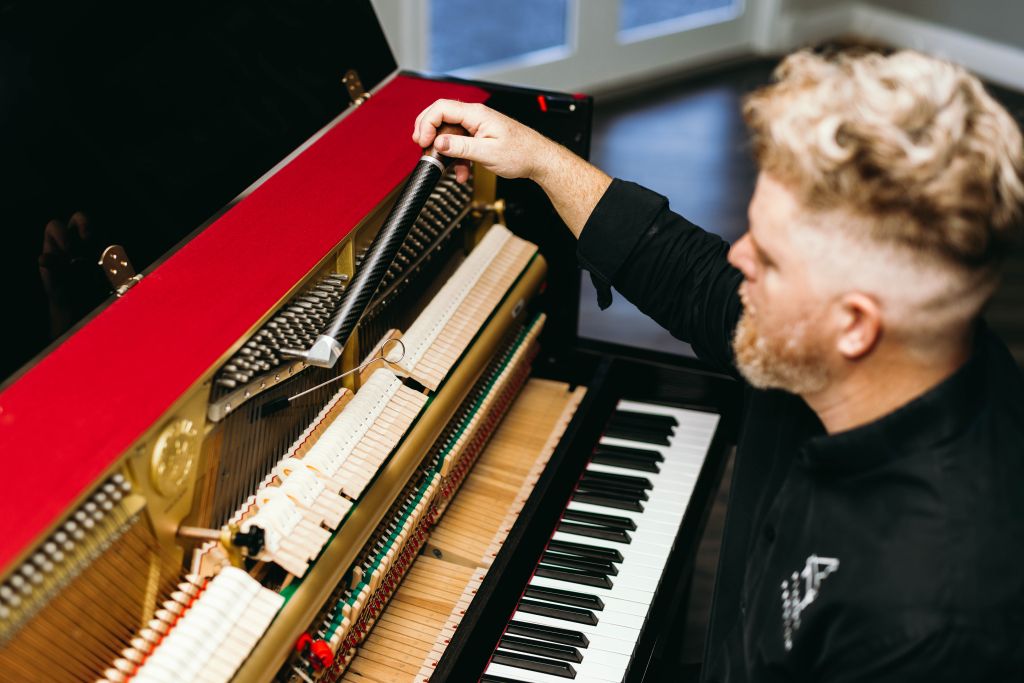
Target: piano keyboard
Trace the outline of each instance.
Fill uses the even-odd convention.
[[[617,407],[584,472],[481,679],[489,683],[550,683],[567,679],[582,681],[621,681],[625,678],[690,498],[719,421],[717,414],[622,400]]]
[[[396,347],[389,352],[388,359],[398,364],[429,389],[436,390],[493,311],[537,251],[537,246],[515,236],[504,226],[494,225],[402,337],[404,351]]]

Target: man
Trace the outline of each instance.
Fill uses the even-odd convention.
[[[961,68],[911,52],[823,58],[804,52],[789,56],[776,71],[776,83],[752,94],[743,106],[761,173],[749,209],[749,231],[731,247],[670,212],[664,197],[607,175],[536,133],[482,106],[440,101],[423,111],[415,125],[414,141],[511,177],[528,177],[540,184],[579,241],[579,260],[605,291],[612,285],[718,368],[737,371],[751,385],[737,457],[703,672],[707,681],[1021,681],[1024,671],[1024,380],[1009,354],[979,318],[997,284],[1000,259],[1022,217],[1024,163],[1021,134],[1007,113]],[[472,136],[434,135],[441,121],[463,125]]]

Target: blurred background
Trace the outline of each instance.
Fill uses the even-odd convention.
[[[401,68],[595,95],[596,105],[591,160],[611,174],[639,182],[668,197],[674,210],[731,242],[746,230],[746,208],[756,173],[746,148],[746,133],[738,111],[743,94],[769,81],[778,57],[798,47],[834,42],[913,48],[959,62],[982,77],[1020,122],[1024,115],[1024,4],[999,0],[869,0],[522,0],[484,3],[468,0],[374,0],[374,5]],[[583,277],[579,332],[584,337],[675,353],[688,353],[690,349],[618,297],[610,310],[599,312],[588,278]],[[1012,253],[1005,282],[987,316],[1024,363],[1024,258]]]

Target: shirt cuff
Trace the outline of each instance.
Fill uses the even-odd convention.
[[[599,308],[605,309],[612,303],[610,287],[614,284],[617,273],[656,217],[669,204],[666,198],[635,183],[614,179],[594,209],[582,231],[578,242],[577,255],[581,267],[590,272],[598,297]]]

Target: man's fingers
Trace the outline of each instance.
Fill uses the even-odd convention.
[[[462,160],[458,160],[453,164],[456,180],[460,183],[465,183],[468,181],[470,174],[470,166],[468,161]]]
[[[438,100],[426,109],[417,117],[413,138],[416,143],[425,148],[432,144],[436,135],[436,129],[443,123],[448,123],[462,125],[472,136],[479,128],[484,109],[481,105],[464,103],[451,100]]]

